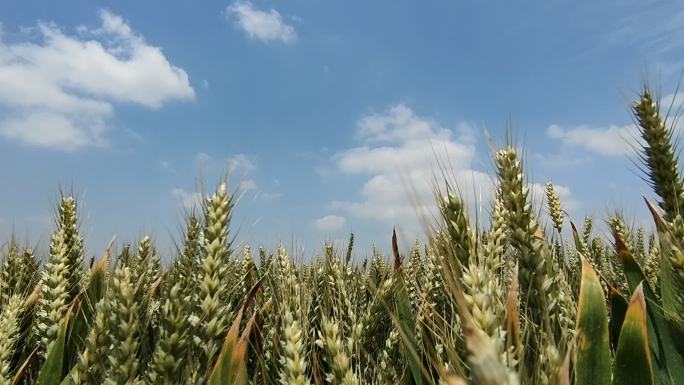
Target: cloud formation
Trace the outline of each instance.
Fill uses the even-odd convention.
[[[202,207],[203,195],[198,192],[190,192],[185,190],[181,188],[175,188],[171,190],[171,194],[176,198],[180,206],[185,210],[190,211],[198,209]]]
[[[638,144],[636,139],[638,134],[637,127],[631,124],[623,126],[618,126],[612,125],[606,128],[594,128],[584,125],[577,126],[570,128],[565,128],[555,124],[548,127],[547,134],[550,138],[559,140],[563,143],[570,146],[583,148],[592,152],[608,156],[618,156],[631,155],[635,153],[634,146]]]
[[[314,227],[318,230],[325,233],[333,233],[338,231],[342,229],[346,223],[346,218],[335,215],[328,215],[318,219],[314,221]]]
[[[234,19],[236,25],[244,31],[250,39],[258,40],[263,42],[280,41],[286,43],[290,43],[297,40],[297,34],[294,28],[286,23],[280,13],[274,9],[264,11],[257,9],[250,1],[237,1],[227,8],[226,16],[230,19]]]
[[[550,138],[560,140],[563,144],[573,147],[577,147],[606,156],[633,156],[637,154],[637,150],[643,144],[638,127],[632,123],[624,125],[611,125],[607,127],[591,127],[587,125],[580,125],[569,128],[554,124],[548,127],[546,135]],[[659,99],[660,114],[665,118],[667,127],[673,129],[676,138],[680,133],[683,125],[678,117],[684,109],[684,93],[679,92],[666,95]]]
[[[39,22],[23,42],[5,43],[0,34],[0,106],[5,112],[0,124],[0,136],[34,146],[67,150],[75,150],[87,146],[102,146],[106,144],[107,121],[113,116],[115,103],[131,103],[154,109],[159,108],[171,100],[191,100],[196,96],[185,71],[169,62],[160,48],[150,45],[119,16],[103,9],[100,14],[101,24],[98,28],[79,27],[76,34],[68,34],[54,24]]]
[[[490,177],[486,173],[473,169],[472,165],[476,152],[471,129],[466,123],[454,128],[448,128],[429,118],[416,115],[407,105],[399,104],[388,109],[383,113],[366,116],[358,122],[357,135],[361,145],[339,153],[333,158],[339,170],[345,173],[369,176],[360,192],[360,199],[355,201],[335,201],[330,204],[331,209],[344,211],[355,217],[397,226],[411,232],[421,232],[418,211],[434,213],[435,207],[431,181],[441,172],[439,162],[446,161],[449,175],[469,202],[488,202]]]

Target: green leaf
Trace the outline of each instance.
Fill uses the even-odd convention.
[[[684,311],[684,306],[683,302],[684,294],[684,289],[676,284],[673,269],[672,258],[680,259],[682,252],[682,239],[677,239],[671,231],[673,225],[665,221],[652,203],[646,200],[647,205],[655,221],[660,243],[660,269],[659,280],[662,302],[662,306],[666,314],[677,315],[681,315]]]
[[[650,385],[654,384],[652,363],[648,340],[646,305],[643,288],[641,284],[634,293],[628,307],[618,343],[616,354],[614,372],[614,385]]]
[[[12,385],[19,385],[23,383],[24,379],[34,360],[37,354],[37,348],[32,351],[17,370],[12,381]]]
[[[570,221],[571,226],[571,230],[576,249],[577,251],[581,251],[585,248],[583,244],[582,236],[579,233],[573,221]]]
[[[59,325],[57,337],[53,342],[49,350],[45,361],[38,374],[36,385],[58,385],[61,383],[63,376],[64,357],[66,336],[70,318],[74,309],[74,305],[71,305]]]
[[[626,299],[621,295],[617,289],[611,287],[611,291],[609,299],[611,312],[610,310],[611,315],[609,323],[611,345],[612,349],[616,349],[620,332],[628,306]]]
[[[582,276],[579,299],[576,327],[578,333],[576,349],[575,381],[576,385],[602,384],[609,385],[611,380],[611,362],[609,340],[608,319],[603,290],[595,271],[587,261],[583,261]]]
[[[80,304],[68,332],[66,343],[65,354],[66,363],[65,368],[68,371],[71,367],[75,365],[78,355],[84,348],[85,340],[90,329],[94,313],[95,304],[104,296],[109,259],[109,255],[113,240],[112,240],[102,256],[92,269],[88,286],[76,299]]]
[[[657,384],[677,385],[684,382],[684,357],[682,348],[681,329],[677,323],[665,314],[658,298],[646,279],[642,270],[634,258],[625,246],[622,240],[615,238],[616,248],[623,265],[624,273],[630,290],[635,291],[638,286],[642,288],[646,304],[648,341],[653,361],[656,380]],[[656,219],[656,225],[660,230],[664,229]],[[660,233],[661,240],[667,237],[666,233]],[[662,249],[667,244],[661,244]]]
[[[245,299],[242,306],[238,312],[224,341],[222,348],[216,363],[211,372],[208,385],[246,385],[248,382],[246,363],[244,357],[247,349],[252,328],[258,313],[255,313],[248,322],[240,338],[238,339],[240,324],[244,313],[249,307],[260,287],[264,278],[263,276],[250,290]],[[270,306],[270,300],[265,306]]]
[[[409,366],[411,376],[406,376],[406,380],[413,379],[413,384],[420,385],[424,384],[421,359],[417,350],[417,339],[415,335],[415,330],[414,319],[411,310],[410,303],[404,282],[403,268],[399,265],[396,276],[398,282],[395,293],[395,297],[397,314],[397,319],[399,330],[403,343],[405,356]]]
[[[474,327],[472,323],[468,322],[464,329],[468,359],[473,385],[488,385],[492,384],[503,385],[511,385],[508,368],[501,362],[501,355],[491,338],[478,328]]]

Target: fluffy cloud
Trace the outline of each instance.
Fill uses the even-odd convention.
[[[187,210],[191,210],[200,208],[202,203],[203,197],[201,193],[197,192],[190,192],[185,190],[181,188],[175,188],[170,192],[177,200],[180,206]]]
[[[642,142],[638,129],[634,124],[620,125],[611,125],[607,127],[598,128],[585,125],[581,125],[569,128],[559,126],[554,124],[548,127],[547,132],[548,137],[559,140],[566,145],[585,149],[592,152],[607,156],[632,156],[636,154],[635,148],[639,149]],[[676,117],[680,114],[684,106],[684,93],[673,93],[660,98],[660,103],[661,114],[667,117],[667,124],[676,123],[673,127],[676,136],[681,132],[682,124]]]
[[[201,183],[211,183],[207,186],[202,186],[202,189],[207,189],[212,190],[214,186],[210,184],[228,176],[228,182],[232,185],[228,188],[234,188],[241,194],[237,197],[240,199],[248,192],[258,195],[263,192],[259,190],[257,184],[251,177],[256,167],[254,160],[244,154],[237,154],[227,157],[215,157],[203,152],[195,154],[195,164],[201,176]]]
[[[282,197],[282,193],[276,192],[260,192],[256,194],[255,193],[254,200],[258,200],[271,201],[276,200]]]
[[[194,98],[194,91],[190,85],[187,73],[169,62],[160,48],[150,45],[120,17],[105,10],[100,13],[101,25],[97,28],[79,27],[77,34],[69,35],[53,24],[39,23],[32,31],[36,38],[29,38],[25,41],[7,44],[0,38],[0,106],[5,110],[4,117],[0,122],[0,136],[35,146],[72,150],[88,146],[106,144],[107,121],[114,113],[114,103],[131,103],[154,109],[161,107],[170,100],[188,100]]]
[[[199,152],[195,157],[196,165],[202,173],[211,178],[220,178],[227,175],[233,180],[237,181],[240,190],[243,191],[253,190],[257,188],[256,182],[249,177],[256,167],[252,159],[244,154],[236,154],[226,158],[215,158],[204,152]]]
[[[230,18],[234,18],[236,23],[247,35],[251,39],[259,40],[263,42],[278,41],[286,43],[294,42],[297,38],[297,34],[293,27],[287,24],[279,12],[273,9],[266,11],[256,9],[250,1],[238,1],[228,7],[225,14]]]
[[[638,132],[636,126],[631,124],[623,126],[610,126],[606,128],[594,128],[584,125],[571,128],[565,128],[558,125],[552,125],[547,129],[547,133],[550,138],[557,139],[566,145],[583,148],[587,150],[608,156],[630,155],[634,153],[634,146],[638,144],[637,139]]]
[[[314,221],[314,227],[322,232],[330,233],[338,231],[342,229],[346,223],[346,218],[335,215],[328,215],[318,219]]]
[[[362,118],[358,124],[357,137],[362,145],[336,154],[333,159],[341,172],[369,176],[360,192],[361,199],[356,201],[337,201],[330,204],[331,209],[344,211],[357,218],[374,220],[393,225],[415,233],[421,231],[418,212],[434,215],[435,207],[431,181],[445,169],[451,182],[456,184],[465,198],[470,202],[487,202],[490,197],[490,177],[486,173],[472,169],[472,164],[475,157],[475,147],[472,137],[472,129],[463,124],[453,129],[444,127],[430,118],[418,116],[407,106],[401,104],[390,108],[381,114],[375,114]]]
[[[668,115],[672,116],[681,113],[684,106],[684,94],[682,91],[677,93],[669,94],[661,98],[660,105],[665,111],[670,113]]]

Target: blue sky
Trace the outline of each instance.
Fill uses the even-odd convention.
[[[677,2],[651,1],[561,2],[356,1],[334,2],[288,1],[115,1],[1,1],[0,6],[0,176],[0,233],[6,237],[13,231],[44,250],[50,231],[52,210],[61,186],[81,197],[82,227],[91,253],[98,253],[112,236],[132,241],[150,232],[166,252],[178,237],[183,214],[198,201],[201,179],[209,190],[226,169],[241,177],[244,192],[233,219],[238,240],[271,247],[281,241],[310,256],[326,240],[345,239],[349,231],[355,231],[361,251],[375,243],[385,249],[393,225],[397,225],[407,246],[421,231],[405,187],[410,180],[420,203],[430,209],[430,184],[435,154],[448,157],[463,191],[486,210],[493,165],[485,130],[500,145],[510,125],[524,150],[534,192],[549,179],[556,184],[571,216],[580,222],[586,212],[603,218],[610,209],[622,208],[631,219],[648,220],[641,198],[649,190],[640,178],[628,141],[633,132],[628,103],[645,78],[661,86],[664,100],[681,100],[674,92],[681,74],[684,55],[684,6]]]

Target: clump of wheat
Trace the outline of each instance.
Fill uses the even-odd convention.
[[[0,384],[29,385],[55,383],[70,385],[103,384],[196,385],[237,384],[427,384],[588,384],[599,378],[626,378],[609,371],[637,366],[658,385],[676,385],[684,380],[677,348],[684,308],[684,220],[679,211],[682,188],[671,134],[648,93],[634,107],[645,145],[641,152],[662,208],[649,205],[656,222],[654,234],[647,225],[629,227],[620,214],[607,218],[611,238],[594,229],[592,217],[585,217],[582,229],[576,227],[552,184],[546,186],[550,227],[540,225],[518,150],[510,144],[494,153],[496,181],[492,187],[489,217],[467,215],[472,203],[460,196],[455,182],[434,190],[439,216],[426,237],[403,250],[395,232],[385,254],[381,243],[366,256],[358,252],[354,233],[344,249],[328,242],[312,259],[281,246],[271,249],[241,245],[242,253],[234,253],[230,225],[235,197],[222,182],[204,202],[202,216],[188,215],[175,257],[165,256],[148,235],[135,244],[124,242],[110,263],[109,250],[99,262],[84,263],[76,200],[65,195],[59,202],[55,226],[46,255],[20,245],[13,236],[4,247],[0,270]],[[596,345],[604,347],[605,358],[579,359]],[[587,362],[602,366],[591,370],[603,376],[582,376]],[[635,353],[625,366],[624,349]],[[563,227],[566,219],[572,228],[571,238]],[[588,286],[592,294],[581,293]]]
[[[82,385],[101,382],[106,370],[110,344],[109,327],[108,299],[101,299],[95,306],[95,319],[94,319],[86,340],[84,350],[79,354],[75,368],[70,374],[71,383],[78,385]]]

